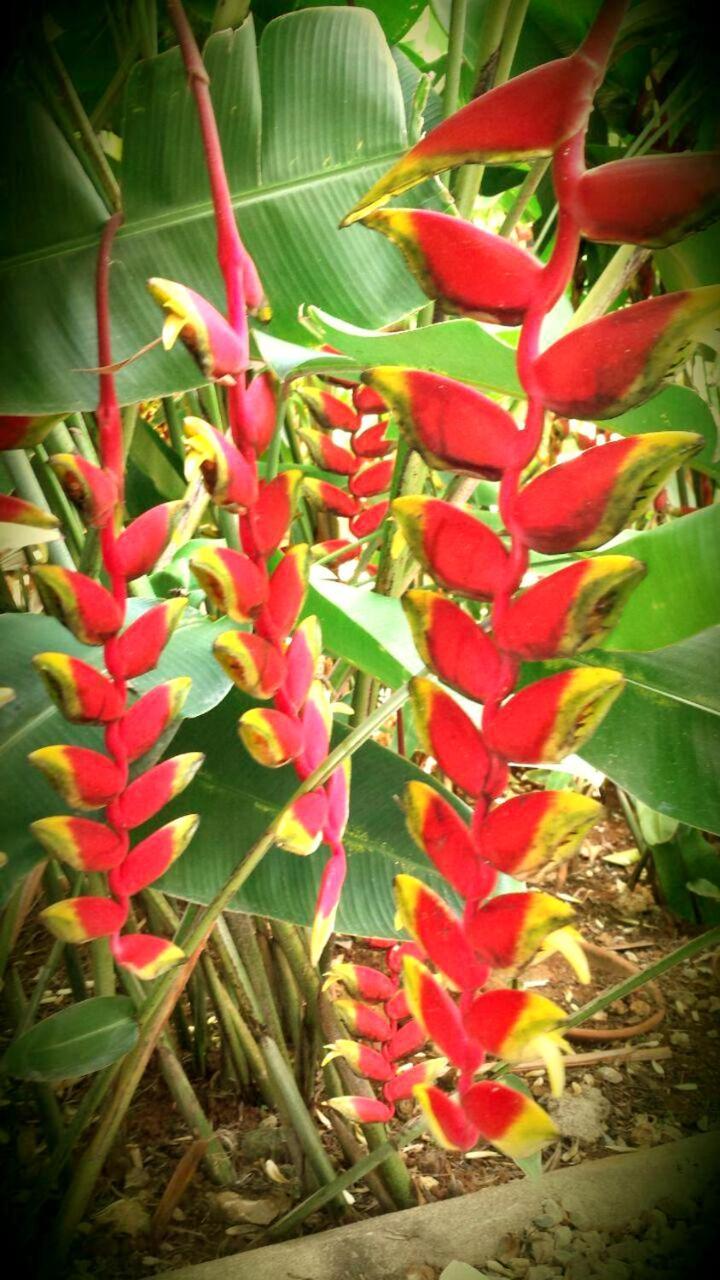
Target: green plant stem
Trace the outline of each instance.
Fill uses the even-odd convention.
[[[604,314],[644,263],[650,256],[651,250],[630,245],[624,245],[617,249],[610,261],[603,270],[574,313],[567,327],[568,332]]]
[[[207,952],[201,958],[200,965],[205,978],[216,1013],[224,1044],[228,1051],[240,1091],[247,1091],[250,1081],[249,1066],[237,1031],[237,1027],[229,1010],[230,998]]]
[[[208,1143],[203,1159],[207,1172],[217,1185],[227,1186],[235,1180],[235,1172],[231,1161],[203,1110],[183,1068],[168,1039],[164,1037],[157,1049],[160,1068],[173,1098],[192,1134],[207,1139]]]
[[[12,481],[17,496],[33,503],[45,511],[51,512],[51,508],[30,463],[27,453],[22,450],[12,450],[4,453],[4,460]],[[60,539],[47,543],[48,558],[52,564],[74,571],[75,563],[64,540]]]
[[[474,97],[489,91],[497,81],[497,67],[503,34],[507,18],[510,0],[488,0],[484,7],[482,22],[478,38],[478,51],[475,72]],[[479,192],[485,165],[477,164],[463,166],[458,175],[455,185],[456,204],[460,217],[471,220],[476,198]]]
[[[43,444],[35,447],[34,466],[35,473],[52,510],[61,520],[68,543],[72,550],[74,561],[77,562],[82,552],[85,536],[85,531],[77,511],[69,501],[56,474],[50,466],[48,453]]]
[[[163,397],[162,403],[169,434],[173,448],[178,458],[182,461],[184,457],[184,438],[182,424],[182,415],[172,395]]]
[[[81,1001],[88,997],[88,993],[78,951],[72,944],[63,944],[63,959],[74,1000]],[[56,862],[50,858],[45,867],[43,878],[44,885],[47,896],[51,903],[57,902],[63,899],[65,895]]]
[[[52,1148],[63,1138],[63,1123],[60,1108],[52,1088],[47,1083],[34,1083],[32,1087],[36,1098],[49,1144]],[[13,1026],[18,1030],[23,1024],[27,1011],[27,1004],[19,973],[14,965],[8,970],[2,992],[2,996]]]
[[[262,1021],[265,1027],[277,1044],[289,1064],[289,1057],[283,1034],[280,1018],[256,934],[256,927],[252,917],[238,913],[229,913],[227,919],[229,930],[247,972],[262,1014]]]
[[[121,196],[120,189],[94,130],[62,61],[54,45],[48,41],[46,45],[49,58],[65,105],[87,155],[91,161],[103,191],[107,199],[110,212],[121,208]]]
[[[266,462],[266,469],[265,476],[267,481],[274,479],[278,472],[281,445],[288,397],[291,390],[291,383],[286,379],[279,386],[277,395],[275,428],[271,442],[265,456]]]
[[[216,924],[213,937],[213,941],[225,975],[225,980],[229,983],[241,1013],[246,1020],[251,1018],[258,1022],[262,1019],[262,1013],[251,983],[227,924],[226,918],[221,915]]]
[[[508,238],[522,216],[528,204],[541,182],[551,163],[551,157],[540,157],[532,163],[524,180],[519,189],[514,201],[505,218],[499,232],[502,237]]]
[[[95,996],[113,996],[116,992],[115,969],[107,938],[97,938],[90,943],[90,950]],[[87,876],[89,892],[101,897],[106,895],[107,889],[105,877],[100,873],[91,873]]]
[[[281,1094],[304,1153],[320,1186],[334,1184],[336,1177],[335,1170],[321,1143],[313,1122],[298,1089],[297,1083],[285,1057],[272,1038],[264,1036],[261,1040],[260,1046],[276,1090]],[[345,1211],[346,1205],[341,1191],[331,1197],[339,1211]]]
[[[443,96],[443,114],[445,119],[457,110],[459,96],[467,6],[467,0],[452,0],[448,40],[448,48]]]
[[[95,1075],[89,1088],[85,1091],[76,1111],[50,1155],[48,1162],[34,1190],[34,1194],[37,1198],[39,1208],[52,1191],[59,1176],[83,1133],[91,1122],[97,1109],[119,1071],[122,1063],[117,1061]]]
[[[369,544],[373,544],[370,550],[371,555],[379,543],[382,535],[376,531],[353,540],[355,545]],[[329,563],[346,553],[347,548],[343,547],[335,550],[313,561],[314,565],[319,566]]]

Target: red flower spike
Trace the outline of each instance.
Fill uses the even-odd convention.
[[[183,427],[189,464],[199,467],[207,490],[213,502],[234,511],[245,511],[254,504],[258,495],[258,480],[254,463],[249,463],[236,446],[219,431],[201,418],[191,416],[184,418]]]
[[[488,747],[507,761],[519,763],[557,763],[567,755],[577,751],[592,734],[625,686],[624,678],[614,670],[594,667],[572,669],[541,680],[521,690],[500,707],[485,735]]]
[[[135,702],[125,714],[119,727],[119,736],[128,759],[131,763],[144,755],[154,745],[175,719],[179,718],[193,682],[189,677],[177,677],[151,689]]]
[[[300,756],[303,745],[303,736],[301,727],[296,720],[274,709],[252,708],[241,716],[238,722],[238,731],[245,748],[256,762],[267,767],[277,768]]]
[[[547,407],[562,416],[589,420],[613,418],[654,395],[674,369],[684,362],[700,334],[717,323],[720,306],[720,284],[669,294],[614,311],[569,332],[540,355],[533,366],[531,382],[526,391],[541,398]]]
[[[51,697],[65,718],[72,723],[105,723],[117,719],[123,712],[123,700],[116,687],[110,679],[82,660],[60,653],[47,653],[36,654],[32,660]]]
[[[410,443],[419,450],[430,466],[440,469],[452,469],[461,473],[496,480],[500,478],[505,468],[512,465],[522,444],[521,435],[513,418],[505,409],[475,389],[461,382],[425,371],[386,366],[366,370],[362,377],[372,386],[381,389]]]
[[[507,572],[508,557],[500,538],[466,508],[457,507],[437,499],[411,496],[395,499],[392,504],[392,511],[413,553],[441,587],[472,599],[489,600],[502,589]]]
[[[310,938],[310,957],[312,965],[317,965],[333,932],[339,901],[347,870],[346,856],[343,845],[339,844],[334,847],[322,873]]]
[[[570,657],[582,650],[597,647],[616,624],[629,595],[646,573],[646,566],[641,562],[623,555],[608,555],[578,562],[545,577],[512,600],[504,617],[495,630],[495,638],[504,650],[522,659],[537,661],[560,657]]]
[[[383,1096],[390,1103],[411,1098],[416,1085],[431,1083],[446,1073],[449,1068],[449,1064],[445,1058],[433,1058],[410,1066],[400,1067],[396,1075],[383,1088]]]
[[[189,752],[163,761],[132,781],[117,801],[117,817],[120,825],[132,830],[152,818],[160,809],[188,786],[201,766],[205,756],[199,752]]]
[[[380,528],[389,510],[390,504],[388,500],[382,500],[372,505],[364,508],[356,515],[351,518],[349,522],[350,530],[356,538],[365,537]]]
[[[407,827],[411,835],[444,877],[461,896],[472,901],[487,897],[496,882],[496,871],[478,855],[469,829],[452,806],[436,791],[425,782],[413,781],[404,786],[402,801]]]
[[[381,415],[388,413],[388,406],[382,397],[370,387],[357,384],[353,387],[352,396],[353,406],[359,415]],[[356,447],[355,439],[352,446]]]
[[[325,789],[328,805],[325,833],[327,840],[340,841],[343,837],[349,816],[350,794],[351,759],[347,758],[343,763],[334,770],[325,784]]]
[[[30,448],[42,442],[53,426],[62,420],[62,415],[47,415],[41,416],[19,415],[0,415],[0,452],[16,449]]]
[[[467,163],[501,163],[549,155],[583,125],[590,109],[595,88],[595,67],[578,53],[571,57],[548,62],[484,93],[437,126],[400,159],[365,195],[343,220],[342,227],[365,217],[375,209],[425,179]]]
[[[606,164],[582,174],[575,190],[569,197],[569,207],[585,238],[606,243],[626,243],[654,248],[662,248],[706,227],[720,217],[720,152],[688,152],[683,154],[638,156]]]
[[[118,668],[123,679],[129,680],[145,673],[155,667],[165,646],[179,623],[187,603],[186,598],[176,598],[157,605],[140,615],[118,638],[116,649]]]
[[[123,774],[112,760],[96,751],[64,744],[41,748],[28,754],[28,761],[42,772],[47,780],[62,797],[68,805],[77,809],[90,810],[100,808],[113,798],[123,785]]]
[[[570,904],[543,892],[521,892],[500,895],[476,909],[466,927],[467,940],[481,959],[492,968],[505,969],[518,967],[530,959],[548,934],[568,923],[576,914]]]
[[[346,1118],[361,1124],[384,1123],[392,1119],[394,1114],[394,1109],[378,1099],[361,1096],[349,1096],[344,1096],[329,1098],[326,1103]]]
[[[357,498],[364,498],[373,497],[380,493],[387,491],[390,487],[394,468],[394,460],[385,460],[364,465],[351,478],[349,484],[350,491]]]
[[[282,698],[288,709],[294,714],[298,714],[305,702],[314,679],[322,648],[322,635],[320,625],[315,616],[309,616],[302,621],[293,636],[286,652],[286,674],[282,689]]]
[[[275,842],[278,847],[295,855],[304,856],[311,854],[320,846],[323,838],[323,829],[327,815],[327,801],[324,789],[320,788],[302,796],[282,813],[275,831]]]
[[[227,320],[205,299],[193,290],[177,282],[155,277],[148,280],[147,286],[154,300],[167,312],[162,333],[164,350],[170,350],[179,336],[207,378],[216,381],[233,380],[245,370],[245,354],[241,340]]]
[[[62,899],[40,912],[40,918],[51,933],[62,942],[78,944],[115,933],[124,925],[127,915],[126,906],[111,899],[92,896]]]
[[[377,1042],[383,1043],[389,1041],[392,1035],[392,1026],[384,1014],[361,1001],[349,998],[341,997],[333,1001],[333,1007],[350,1030],[358,1036]]]
[[[302,478],[302,472],[291,470],[279,474],[269,483],[261,482],[257,500],[250,509],[248,516],[249,525],[255,548],[260,555],[266,557],[276,550],[288,535]]]
[[[413,1095],[427,1119],[433,1136],[439,1145],[446,1149],[453,1150],[468,1151],[476,1145],[479,1134],[479,1129],[456,1100],[435,1086],[420,1084],[413,1089]]]
[[[335,961],[323,984],[324,988],[335,982],[342,982],[350,995],[372,1001],[387,1001],[397,992],[394,982],[383,972],[371,966],[361,965],[349,962]]]
[[[272,644],[260,637],[248,632],[226,631],[217,637],[213,644],[213,653],[227,675],[242,691],[255,698],[266,699],[272,697],[278,690],[286,676],[286,662],[282,653]]]
[[[488,775],[489,755],[482,734],[462,708],[439,686],[422,677],[414,677],[409,684],[417,732],[423,751],[435,757],[441,769],[447,774],[454,784],[475,798],[481,794]]]
[[[341,430],[353,433],[359,425],[359,419],[351,407],[338,397],[328,392],[317,390],[313,388],[304,388],[300,394],[303,401],[310,410],[313,416],[320,426],[326,430]]]
[[[9,495],[0,494],[0,525],[9,524],[41,529],[58,529],[60,522],[52,512],[45,510],[26,500]],[[0,527],[0,546],[4,546],[2,529]]]
[[[302,765],[305,770],[311,772],[320,765],[327,755],[332,727],[332,713],[329,696],[325,686],[318,680],[314,680],[300,715],[303,733]]]
[[[111,949],[116,962],[140,979],[146,981],[152,980],[178,964],[185,958],[183,951],[173,943],[165,939],[145,933],[123,935],[113,941]]]
[[[402,599],[403,608],[411,629],[415,646],[425,664],[431,668],[443,682],[474,701],[481,702],[494,695],[499,677],[502,659],[494,643],[483,629],[471,617],[444,595],[426,589],[417,589],[406,592]]]
[[[703,446],[703,438],[693,433],[677,432],[657,432],[623,439],[592,447],[570,461],[553,467],[539,475],[520,491],[514,503],[514,514],[525,544],[549,555],[574,550],[591,550],[604,544],[646,511],[669,475]]]
[[[297,433],[307,447],[312,461],[319,467],[327,471],[342,475],[351,476],[358,469],[359,463],[357,457],[347,449],[334,443],[330,437],[320,431],[310,428],[298,429]]]
[[[117,896],[131,896],[153,883],[180,857],[189,844],[199,825],[199,815],[193,814],[175,819],[154,832],[130,851],[120,865],[115,868],[110,877],[111,891]]]
[[[410,270],[427,296],[439,302],[445,312],[467,316],[492,323],[512,326],[521,324],[542,270],[540,261],[510,241],[455,216],[427,210],[390,208],[377,210],[363,219],[365,225],[383,234],[399,248]]]
[[[478,962],[461,923],[440,898],[417,879],[402,873],[395,878],[395,892],[398,914],[403,926],[426,952],[431,961],[461,990],[475,989],[484,985],[488,975],[487,964]]]
[[[246,421],[243,425],[249,436],[257,456],[262,455],[269,446],[275,433],[277,418],[277,410],[275,386],[277,382],[268,370],[256,376],[250,383],[245,394],[245,415]],[[242,444],[244,440],[236,440],[235,444]]]
[[[37,820],[30,825],[31,832],[49,855],[80,871],[106,871],[118,865],[125,856],[124,844],[115,831],[104,825],[85,818],[62,815],[58,815]]]
[[[537,1153],[549,1142],[559,1137],[559,1132],[555,1124],[537,1103],[523,1094],[496,1082],[482,1081],[473,1085],[463,1096],[463,1105],[471,1123],[476,1124],[480,1135],[506,1155],[516,1160],[527,1158]]]
[[[311,477],[304,480],[303,487],[303,492],[306,497],[317,509],[341,516],[350,517],[358,512],[358,503],[353,495],[326,481]]]
[[[396,442],[386,436],[387,422],[381,422],[358,431],[353,436],[352,444],[353,450],[357,457],[366,458],[382,458],[396,448]],[[371,387],[366,387],[362,389],[374,394]]]
[[[392,1036],[385,1049],[390,1060],[394,1062],[404,1059],[420,1050],[425,1045],[427,1038],[424,1028],[413,1018],[409,1018]]]
[[[346,1059],[353,1068],[357,1074],[365,1078],[384,1082],[389,1080],[393,1074],[391,1065],[381,1053],[370,1047],[348,1039],[337,1039],[330,1047],[330,1051],[323,1060],[322,1066],[340,1056]]]
[[[289,548],[271,575],[266,603],[257,620],[256,629],[259,633],[272,640],[282,640],[291,633],[302,609],[307,591],[309,570],[309,547],[305,544],[295,544]]]
[[[408,956],[403,960],[404,985],[409,1007],[414,1018],[424,1029],[427,1036],[454,1065],[464,1071],[475,1071],[482,1061],[482,1051],[468,1039],[459,1009],[448,993],[444,990],[426,967],[413,957]]]
[[[561,1033],[561,1028],[566,1016],[559,1006],[545,997],[530,991],[503,989],[484,993],[476,997],[465,1017],[465,1027],[469,1035],[483,1046],[485,1050],[512,1063],[537,1056],[544,1058],[554,1096],[560,1096],[564,1083],[564,1068],[562,1053],[569,1048]]]
[[[93,464],[79,454],[59,453],[50,457],[50,465],[55,473],[66,495],[77,509],[88,526],[102,528],[111,519],[118,501],[117,483],[112,473]]]
[[[602,805],[586,796],[567,790],[534,792],[513,797],[496,807],[474,827],[473,834],[479,854],[500,871],[513,875],[528,873],[549,862],[560,863],[576,853],[585,837],[603,813]]]
[[[218,611],[239,622],[250,620],[258,613],[268,598],[269,587],[266,570],[243,553],[230,548],[203,546],[190,558],[190,565],[203,590]]]
[[[123,531],[117,542],[117,553],[122,574],[126,579],[130,581],[152,571],[157,561],[170,542],[176,522],[182,509],[182,502],[169,502],[151,508],[138,517]]]
[[[122,612],[111,594],[102,586],[84,574],[53,565],[47,565],[34,569],[33,575],[46,612],[60,620],[80,642],[90,645],[103,644],[117,632],[122,624]]]

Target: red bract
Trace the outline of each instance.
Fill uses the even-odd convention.
[[[584,236],[597,241],[664,247],[710,224],[720,216],[720,152],[690,152],[683,154],[638,156],[602,165],[583,174],[570,198],[572,212]]]
[[[507,570],[508,558],[504,547],[497,535],[468,510],[434,498],[402,497],[392,502],[392,511],[414,555],[443,588],[472,599],[491,599],[502,587]]]
[[[416,589],[407,592],[403,598],[403,607],[412,631],[416,648],[426,665],[430,666],[443,682],[469,698],[482,703],[496,688],[502,659],[500,653],[487,633],[459,606],[438,592]]]

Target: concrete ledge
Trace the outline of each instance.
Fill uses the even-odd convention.
[[[548,1199],[556,1200],[578,1221],[601,1230],[627,1223],[668,1195],[689,1199],[708,1191],[708,1184],[720,1174],[720,1133],[716,1132],[552,1172],[535,1181],[524,1179],[457,1198],[380,1217],[168,1273],[161,1273],[163,1280],[403,1280],[411,1264],[427,1263],[440,1268],[457,1259],[478,1266],[493,1256],[503,1235],[522,1230]]]

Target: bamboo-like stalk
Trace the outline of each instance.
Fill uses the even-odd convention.
[[[52,509],[34,472],[27,454],[24,450],[11,450],[4,453],[3,458],[17,495],[33,504],[50,513]],[[51,563],[70,570],[75,570],[75,562],[63,538],[47,542],[47,554]]]
[[[467,0],[452,0],[448,38],[448,47],[443,95],[443,116],[448,117],[457,110],[460,86],[467,7]]]
[[[245,1020],[253,1019],[259,1023],[262,1018],[262,1012],[248,975],[239,954],[225,917],[221,915],[218,919],[213,935],[213,943],[220,961],[226,980],[230,986],[241,1013]]]
[[[231,1161],[203,1110],[180,1062],[166,1038],[158,1047],[158,1060],[163,1076],[177,1106],[194,1137],[204,1138],[208,1143],[202,1161],[210,1177],[217,1185],[228,1186],[235,1180],[235,1172]]]
[[[41,861],[24,876],[20,878],[10,893],[0,919],[0,982],[8,963],[19,934],[39,892],[45,869],[45,862]]]
[[[121,205],[121,196],[120,189],[97,137],[78,95],[54,44],[47,40],[46,49],[64,103],[81,141],[83,148],[90,159],[106,197],[111,211],[119,209]]]
[[[81,1001],[87,998],[88,992],[79,956],[76,949],[70,944],[64,944],[63,951],[63,961],[68,977],[74,1000]],[[51,903],[59,901],[65,896],[61,882],[57,864],[54,859],[49,859],[44,868],[43,881],[46,894]]]
[[[89,946],[94,984],[94,995],[99,996],[113,996],[116,991],[116,983],[114,963],[107,938],[99,938],[91,941]],[[106,892],[106,879],[101,872],[89,873],[87,877],[88,887],[91,893],[102,897]]]
[[[282,1029],[280,1018],[259,945],[255,926],[251,917],[240,913],[228,913],[227,919],[230,931],[246,969],[259,1004],[262,1015],[262,1021],[288,1063],[290,1061]]]
[[[217,973],[207,952],[204,953],[200,963],[216,1013],[224,1044],[227,1050],[239,1088],[242,1092],[246,1093],[250,1082],[249,1065],[240,1040],[236,1026],[228,1007],[232,1003]]]

